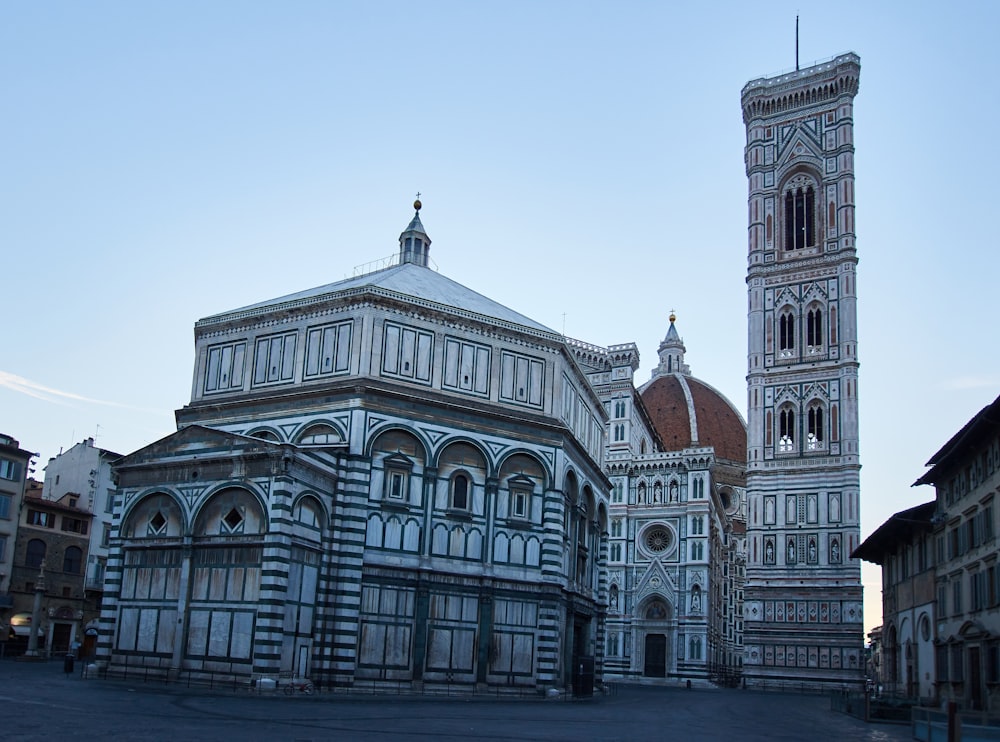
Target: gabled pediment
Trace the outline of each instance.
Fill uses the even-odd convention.
[[[803,304],[815,300],[826,302],[828,299],[828,294],[824,286],[818,283],[810,284],[803,295]]]
[[[830,397],[827,384],[823,383],[813,383],[808,386],[803,395],[803,399],[822,399],[828,402]]]
[[[774,303],[775,310],[779,310],[784,306],[789,305],[796,306],[798,303],[798,295],[789,287],[784,287],[779,294],[775,296]]]
[[[787,386],[785,386],[776,391],[774,397],[774,406],[776,407],[785,402],[799,403],[799,396],[795,391]]]
[[[807,162],[820,170],[822,163],[822,147],[817,134],[808,128],[800,126],[790,125],[781,128],[781,132],[777,146],[777,155],[776,168],[781,171],[792,165]]]
[[[973,639],[988,639],[992,636],[990,632],[981,622],[974,620],[966,620],[958,630],[959,636],[966,640]]]
[[[662,597],[671,605],[675,604],[676,590],[672,580],[663,567],[659,560],[654,560],[649,565],[637,584],[635,592],[635,605],[639,605],[644,600],[653,595],[658,595]]]
[[[252,437],[198,425],[192,425],[184,428],[117,460],[114,464],[116,468],[121,468],[156,462],[168,462],[190,456],[215,456],[252,453],[280,453],[282,444],[275,443]]]

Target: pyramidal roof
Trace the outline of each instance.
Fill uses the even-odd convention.
[[[400,264],[370,273],[346,279],[206,317],[196,322],[197,327],[266,313],[281,309],[287,309],[325,302],[354,294],[373,293],[392,298],[407,300],[433,308],[522,327],[537,333],[559,335],[555,331],[417,262],[405,262],[401,244]],[[412,231],[413,222],[419,223],[419,216],[415,217],[400,239]]]

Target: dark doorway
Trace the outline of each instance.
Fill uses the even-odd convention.
[[[589,618],[578,615],[574,617],[571,663],[571,680],[574,696],[581,697],[592,697],[595,677],[595,666],[594,657],[588,653],[589,645]]]
[[[970,697],[969,695],[971,709],[978,710],[983,709],[983,698],[980,667],[980,651],[978,646],[969,647],[968,654],[969,686]]]
[[[71,644],[71,638],[70,633],[72,628],[70,624],[55,622],[53,625],[51,651],[55,654],[63,654],[70,650]]]
[[[645,651],[644,676],[649,677],[666,677],[666,636],[663,634],[647,634],[645,640]]]

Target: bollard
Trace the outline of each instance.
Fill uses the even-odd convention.
[[[74,671],[75,658],[72,653],[67,653],[64,659],[64,672],[68,678]]]

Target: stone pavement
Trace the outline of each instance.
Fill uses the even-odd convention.
[[[248,742],[327,740],[566,740],[681,740],[695,742],[728,738],[745,742],[857,741],[892,742],[910,739],[909,727],[870,724],[830,711],[827,697],[760,693],[738,690],[660,688],[651,686],[622,686],[616,695],[578,701],[512,700],[325,694],[286,696],[279,694],[260,696],[244,691],[210,691],[180,686],[117,680],[81,679],[79,674],[64,676],[62,662],[31,664],[0,661],[0,739],[7,741],[97,739],[143,742],[147,740],[244,740]]]

